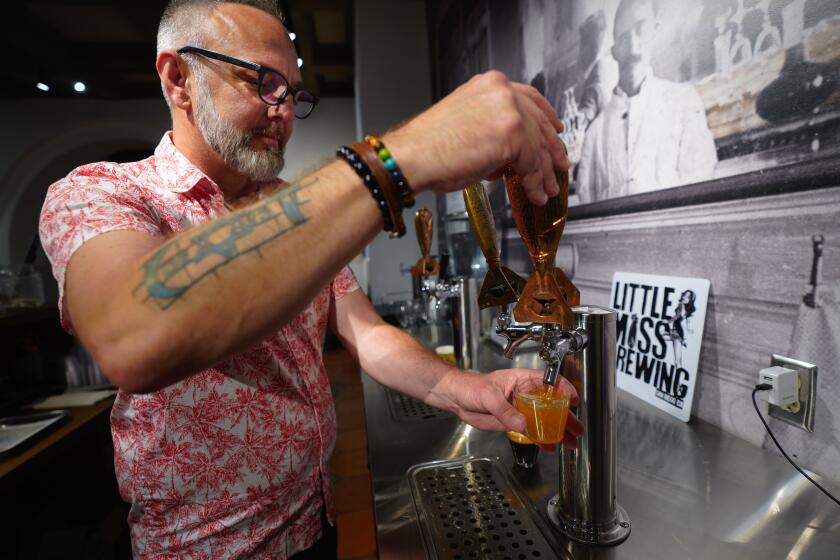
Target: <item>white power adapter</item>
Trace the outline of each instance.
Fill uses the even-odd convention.
[[[798,378],[797,371],[780,366],[774,366],[760,370],[760,382],[768,384],[772,386],[767,401],[768,403],[782,407],[792,404],[799,401],[797,384]]]

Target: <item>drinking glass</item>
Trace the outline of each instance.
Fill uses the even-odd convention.
[[[569,395],[565,389],[550,385],[543,385],[526,392],[516,392],[515,397],[516,409],[526,417],[527,425],[525,435],[536,444],[556,444],[563,440],[569,407]]]
[[[539,451],[539,447],[535,444],[526,436],[517,432],[507,432],[507,436],[512,450],[515,464],[526,469],[532,469],[536,464]]]

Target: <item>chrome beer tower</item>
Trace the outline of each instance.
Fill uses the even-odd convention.
[[[426,279],[421,288],[422,292],[429,297],[434,297],[438,308],[445,302],[449,304],[450,318],[452,326],[453,343],[456,362],[462,369],[472,369],[477,367],[477,356],[480,339],[479,312],[476,296],[476,279],[459,276],[434,282]]]
[[[495,232],[485,189],[481,184],[468,187],[464,194],[470,218],[489,266],[479,297],[479,307],[500,306],[496,320],[496,333],[508,340],[503,354],[510,359],[525,341],[531,340],[541,344],[540,356],[545,363],[544,383],[554,385],[559,374],[564,376],[577,388],[579,405],[572,409],[584,425],[584,433],[576,449],[560,446],[559,492],[548,503],[548,518],[561,533],[574,541],[588,545],[617,545],[628,537],[631,529],[628,514],[616,503],[616,371],[616,315],[613,310],[590,306],[579,306],[579,291],[553,263],[567,212],[568,178],[559,176],[562,192],[543,207],[535,207],[527,201],[517,177],[508,172],[505,179],[517,226],[534,264],[535,271],[527,283],[501,265],[495,242]]]
[[[463,369],[475,368],[479,343],[479,313],[476,297],[476,282],[474,278],[456,277],[441,279],[434,279],[440,272],[440,264],[429,254],[433,231],[433,216],[427,208],[421,208],[415,214],[415,227],[422,256],[411,270],[415,286],[415,293],[419,293],[424,305],[428,306],[433,297],[437,311],[445,301],[450,307],[454,351],[457,364]]]

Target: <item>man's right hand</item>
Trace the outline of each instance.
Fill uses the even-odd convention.
[[[541,205],[560,192],[555,173],[569,170],[570,165],[563,144],[557,136],[563,126],[550,104],[531,86],[509,81],[501,72],[491,71],[474,77],[427,110],[382,138],[415,191],[430,190],[449,193],[481,180],[499,178],[504,164],[510,164],[515,172],[522,177],[527,196],[533,202]]]

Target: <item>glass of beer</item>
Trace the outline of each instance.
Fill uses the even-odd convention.
[[[515,397],[516,409],[526,417],[527,425],[525,435],[533,442],[539,444],[556,444],[563,440],[569,407],[569,395],[566,390],[552,385],[544,385],[525,392],[516,392]]]
[[[507,434],[513,454],[515,464],[526,469],[532,469],[536,464],[539,447],[524,435],[520,433],[508,431]]]
[[[435,349],[437,356],[443,359],[452,363],[456,363],[455,351],[453,345],[443,345],[441,346],[437,346]]]

